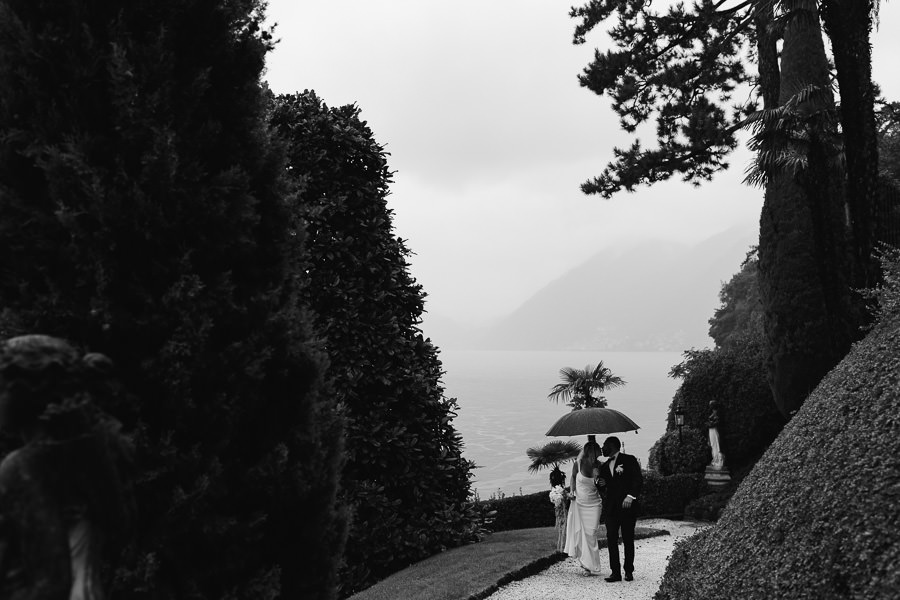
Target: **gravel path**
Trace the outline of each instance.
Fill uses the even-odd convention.
[[[667,530],[670,534],[635,541],[635,579],[631,582],[606,583],[603,578],[609,575],[608,558],[605,548],[601,548],[601,557],[606,567],[600,576],[584,576],[577,560],[570,558],[555,564],[539,574],[504,586],[490,596],[489,600],[651,600],[658,589],[669,557],[677,540],[691,535],[706,524],[687,521],[674,521],[662,519],[641,520],[638,525]]]

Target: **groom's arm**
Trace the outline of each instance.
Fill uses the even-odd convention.
[[[643,478],[640,466],[636,458],[629,456],[629,460],[628,475],[625,486],[625,491],[626,497],[623,503],[623,508],[630,508],[633,501],[638,501],[642,492]]]
[[[642,492],[643,482],[643,478],[641,468],[636,458],[632,457],[632,463],[631,475],[626,493],[636,499],[639,499]]]

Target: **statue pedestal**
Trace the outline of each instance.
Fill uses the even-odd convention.
[[[712,465],[708,465],[706,468],[704,478],[709,486],[714,489],[721,489],[728,485],[731,479],[730,475],[726,467],[716,467]]]

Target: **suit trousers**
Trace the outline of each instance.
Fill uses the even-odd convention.
[[[636,506],[633,504],[631,508],[625,509],[618,507],[607,514],[606,523],[607,537],[610,568],[613,576],[621,576],[623,566],[626,576],[634,572],[634,536],[637,514]],[[624,552],[624,565],[620,565],[618,542],[620,531],[623,542]]]

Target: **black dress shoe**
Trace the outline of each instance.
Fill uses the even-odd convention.
[[[622,581],[622,577],[619,575],[615,575],[615,574],[605,578],[606,583],[607,582],[617,582]]]
[[[627,581],[633,581],[633,575],[630,573],[629,573],[625,575],[624,580]]]

